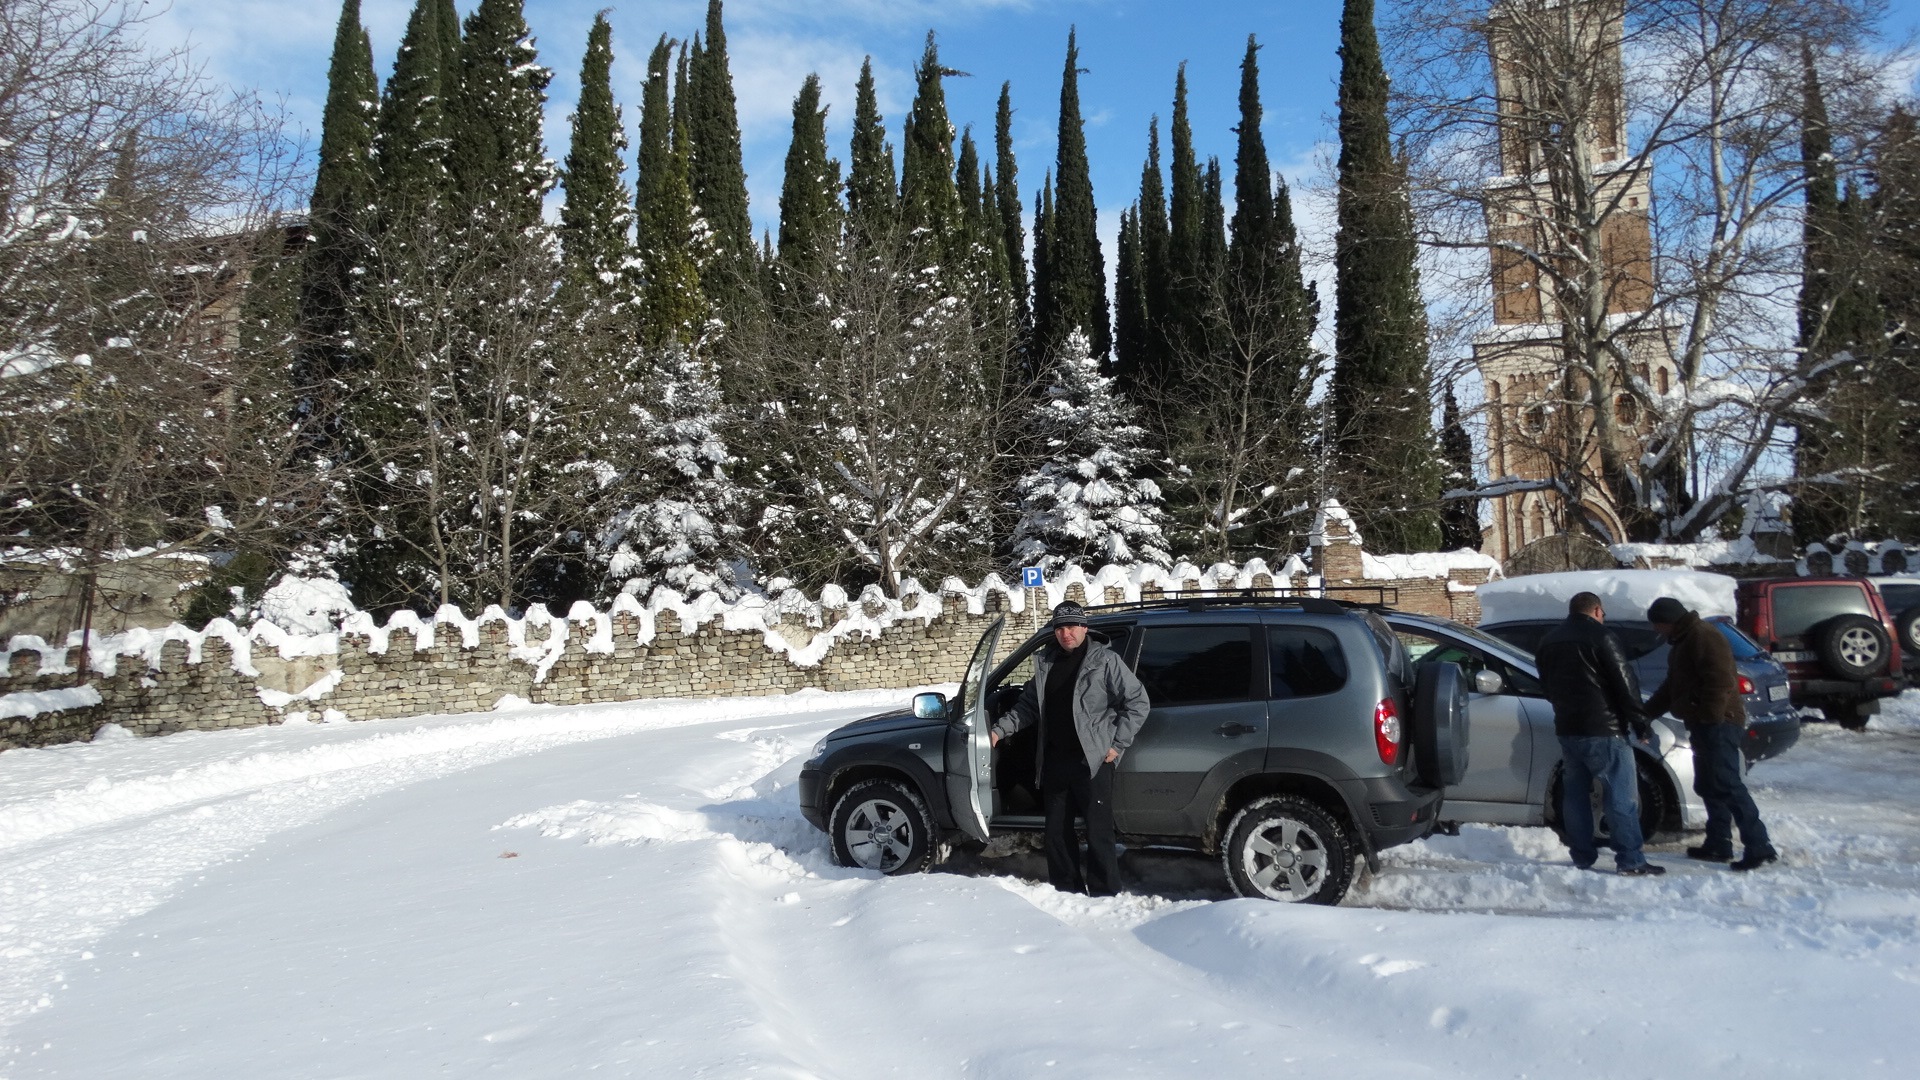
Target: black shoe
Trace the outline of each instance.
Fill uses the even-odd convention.
[[[1650,863],[1644,863],[1633,867],[1620,869],[1616,872],[1621,876],[1646,877],[1665,875],[1666,869],[1662,866]]]
[[[1729,864],[1729,869],[1734,871],[1745,872],[1757,869],[1767,864],[1777,862],[1777,852],[1770,850],[1758,853],[1748,853],[1742,858]]]
[[[1594,862],[1576,862],[1571,863],[1576,870],[1586,871],[1590,871],[1594,869]]]
[[[1732,851],[1704,846],[1691,846],[1686,849],[1686,854],[1688,858],[1697,860],[1723,863],[1732,860],[1733,856]]]

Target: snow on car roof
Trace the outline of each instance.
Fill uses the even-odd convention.
[[[1582,590],[1599,594],[1611,619],[1644,621],[1648,607],[1659,597],[1670,596],[1704,616],[1735,615],[1735,580],[1727,575],[1689,570],[1597,570],[1528,575],[1489,582],[1478,588],[1482,625],[1514,621],[1565,618],[1569,600]]]

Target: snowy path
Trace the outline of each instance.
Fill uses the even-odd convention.
[[[1337,910],[1135,896],[1104,900],[1062,896],[1020,877],[1032,856],[976,860],[968,872],[883,880],[830,866],[822,837],[797,817],[791,785],[808,745],[837,723],[905,697],[892,693],[567,709],[121,741],[0,756],[0,1077],[390,1077],[500,1075],[883,1077],[1175,1076],[1903,1076],[1920,1061],[1902,1034],[1920,998],[1920,699],[1863,736],[1814,725],[1800,747],[1753,776],[1787,863],[1744,879],[1656,851],[1673,872],[1657,882],[1575,872],[1543,829],[1475,829],[1390,852],[1385,870]],[[1130,866],[1186,897],[1218,893],[1213,863],[1180,855],[1129,855]]]

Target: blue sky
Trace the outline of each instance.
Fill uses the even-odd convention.
[[[1029,199],[1053,159],[1058,98],[1068,28],[1078,25],[1082,67],[1082,102],[1103,226],[1108,227],[1136,193],[1149,116],[1159,113],[1166,124],[1177,64],[1188,60],[1195,134],[1201,154],[1232,158],[1239,61],[1249,32],[1261,40],[1266,133],[1276,165],[1294,176],[1308,172],[1333,104],[1338,3],[1171,3],[1125,0],[729,0],[726,13],[756,225],[772,227],[793,97],[809,70],[823,77],[836,152],[843,160],[855,80],[862,57],[871,53],[889,130],[896,135],[913,93],[911,72],[928,28],[938,33],[943,62],[973,77],[947,81],[951,115],[990,145],[999,84],[1011,80],[1023,195]],[[214,75],[286,99],[293,121],[316,133],[338,4],[330,0],[175,0],[158,33],[188,37]],[[530,0],[526,11],[544,63],[555,71],[548,121],[549,154],[562,158],[586,31],[602,0]],[[635,126],[646,52],[661,33],[688,37],[701,26],[706,0],[652,0],[613,5],[617,90],[630,130]],[[385,80],[411,3],[401,0],[363,0],[363,18],[373,37],[377,73]],[[464,14],[476,1],[455,0]]]
[[[1271,160],[1298,186],[1318,180],[1331,154],[1340,0],[1195,0],[1184,4],[1147,0],[727,0],[726,16],[756,227],[774,228],[793,97],[809,71],[823,77],[833,150],[844,162],[854,85],[863,55],[872,55],[888,132],[896,139],[913,92],[912,71],[929,28],[937,32],[943,63],[972,77],[947,79],[950,112],[958,126],[971,123],[989,153],[997,91],[1004,80],[1012,83],[1021,189],[1027,207],[1054,155],[1059,91],[1068,29],[1077,25],[1081,55],[1081,100],[1108,267],[1118,215],[1136,196],[1150,116],[1168,119],[1176,66],[1187,61],[1196,149],[1231,168],[1240,63],[1248,34],[1260,40],[1264,125]],[[315,140],[339,0],[176,0],[156,21],[156,38],[190,40],[213,76],[284,99],[292,120]],[[605,0],[528,0],[526,11],[544,64],[554,70],[547,122],[548,152],[562,159],[587,29]],[[661,33],[688,38],[703,26],[706,0],[628,0],[610,7],[616,50],[615,89],[631,134],[636,128],[645,54]],[[361,0],[380,78],[388,76],[412,0]],[[1326,198],[1304,193],[1299,208],[1311,263],[1322,278],[1330,221]],[[1910,39],[1920,27],[1920,0],[1889,0],[1888,37]],[[465,15],[479,0],[454,0]]]

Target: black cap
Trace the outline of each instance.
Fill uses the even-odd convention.
[[[1648,607],[1647,618],[1650,623],[1671,625],[1679,623],[1690,611],[1679,600],[1669,597],[1659,597]]]
[[[1081,604],[1071,601],[1064,601],[1054,608],[1047,629],[1054,629],[1066,626],[1089,626],[1089,620],[1086,610]]]

